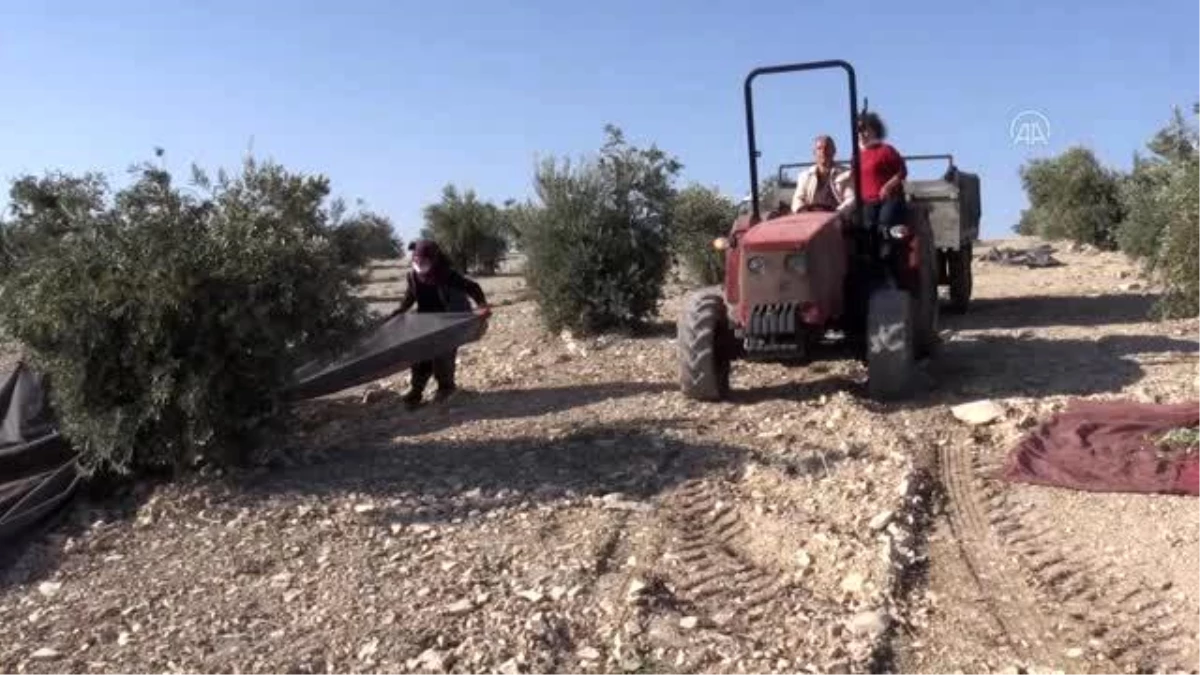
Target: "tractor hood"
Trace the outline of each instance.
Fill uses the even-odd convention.
[[[771,219],[742,231],[735,246],[728,250],[726,287],[728,300],[734,304],[736,321],[744,326],[750,322],[751,314],[759,308],[795,307],[801,313],[804,323],[819,326],[840,314],[847,261],[845,247],[838,214],[830,212],[804,212]]]
[[[830,212],[805,212],[780,217],[762,222],[748,229],[740,238],[739,245],[748,249],[758,251],[791,250],[805,246],[824,230],[831,228],[837,229],[838,214]]]

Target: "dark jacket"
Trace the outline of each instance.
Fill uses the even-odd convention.
[[[406,292],[395,314],[406,312],[415,305],[418,313],[441,312],[465,312],[471,310],[470,304],[466,301],[467,296],[479,306],[487,304],[486,296],[478,283],[449,268],[440,276],[441,283],[423,283],[413,271],[408,274]]]

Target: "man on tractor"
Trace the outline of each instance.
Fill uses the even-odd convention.
[[[829,135],[820,135],[815,138],[813,151],[815,163],[801,174],[797,179],[797,186],[792,200],[791,211],[795,213],[804,210],[817,210],[838,211],[854,198],[849,183],[851,177],[848,170],[837,166],[835,160],[837,148],[834,140]]]

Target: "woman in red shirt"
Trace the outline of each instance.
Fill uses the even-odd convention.
[[[907,176],[906,164],[900,153],[891,145],[885,142],[886,128],[880,117],[874,113],[863,113],[858,122],[861,169],[858,173],[864,204],[864,215],[868,226],[886,228],[903,224],[905,216],[905,198],[903,182]]]

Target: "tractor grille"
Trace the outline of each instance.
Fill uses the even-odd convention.
[[[788,302],[757,305],[752,308],[749,319],[746,332],[747,336],[758,337],[791,336],[798,333],[799,307],[797,303]]]

